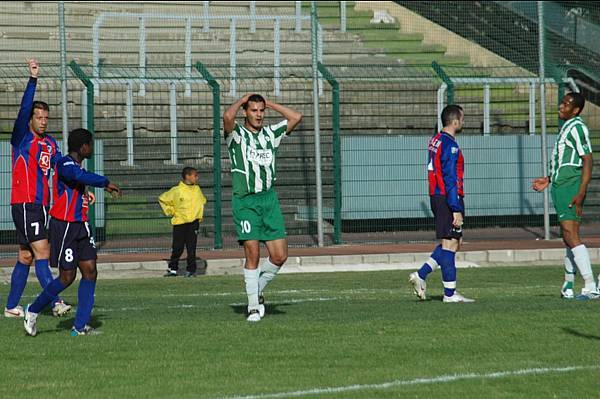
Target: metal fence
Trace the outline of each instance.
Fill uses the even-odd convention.
[[[52,106],[51,132],[62,138],[60,132],[80,126],[90,126],[103,145],[95,166],[124,187],[125,197],[119,201],[109,198],[96,208],[96,225],[105,250],[165,249],[169,244],[170,227],[155,198],[178,181],[182,166],[193,165],[201,170],[200,184],[208,199],[199,245],[204,249],[237,246],[231,219],[229,162],[220,127],[222,111],[246,92],[257,92],[304,113],[304,121],[280,149],[277,184],[292,245],[306,246],[318,244],[317,172],[321,173],[323,223],[326,245],[348,242],[383,242],[431,239],[432,220],[426,201],[424,160],[426,139],[439,128],[439,114],[444,104],[457,103],[466,108],[466,125],[461,141],[467,163],[466,186],[469,227],[489,229],[539,226],[543,221],[542,197],[529,192],[529,180],[541,173],[542,95],[549,145],[560,124],[555,111],[564,90],[582,90],[591,101],[594,87],[587,79],[597,71],[591,41],[594,7],[580,11],[570,26],[556,18],[569,13],[550,7],[546,10],[548,54],[544,95],[540,91],[535,2],[461,2],[454,6],[448,2],[317,2],[317,46],[311,47],[310,2],[237,2],[233,4],[200,1],[181,3],[96,3],[64,2],[64,13],[59,13],[60,2],[3,2],[5,32],[0,40],[0,53],[5,61],[19,61],[19,65],[0,64],[1,137],[8,138],[26,80],[26,67],[21,62],[27,55],[41,59],[43,73],[37,95]],[[593,100],[584,112],[595,142],[600,143],[600,113]],[[315,51],[319,60],[317,116],[313,107],[311,57]],[[588,62],[565,65],[569,60],[568,41],[591,54]],[[600,190],[591,186],[586,220],[594,220]],[[319,119],[321,152],[320,165],[315,160],[315,116]],[[3,222],[2,244],[12,243],[11,222]],[[31,18],[33,27],[24,34],[21,27],[23,14]],[[3,161],[2,178],[8,183],[9,166]],[[558,35],[566,44],[552,45]],[[520,38],[511,40],[485,41],[491,38]],[[3,196],[8,194],[9,183],[3,185]]]

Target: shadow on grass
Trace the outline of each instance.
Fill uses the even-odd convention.
[[[561,329],[568,334],[572,335],[579,338],[583,338],[593,340],[600,340],[600,336],[596,335],[586,334],[578,331],[571,328],[565,327]]]
[[[417,298],[416,297],[415,302],[420,303],[439,302],[442,302],[443,300],[443,295],[432,295],[430,296],[428,295],[425,300],[422,300]]]
[[[57,325],[56,331],[70,331],[76,318],[72,317],[70,318],[61,320]],[[105,316],[100,314],[95,314],[91,316],[91,320],[88,324],[92,327],[96,329],[102,326],[104,324],[101,320]]]
[[[70,317],[68,318],[61,318],[56,325],[55,329],[45,329],[37,331],[37,335],[40,335],[48,333],[52,333],[69,332],[73,326],[74,320],[75,322],[75,317]],[[103,325],[102,319],[104,315],[92,315],[89,325],[94,328],[98,328]]]
[[[291,303],[281,302],[283,303],[273,303],[265,304],[265,315],[273,315],[286,314],[286,312],[277,308],[283,306],[289,306],[293,304]],[[247,305],[230,305],[233,311],[238,314],[242,314],[247,315]]]

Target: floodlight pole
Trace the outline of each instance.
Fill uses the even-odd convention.
[[[65,20],[65,16],[64,1],[58,2],[59,20],[60,52],[60,67],[61,93],[62,125],[62,130],[63,152],[67,153],[68,133],[68,99],[67,94],[66,63],[66,43]]]
[[[546,126],[546,107],[545,84],[545,68],[544,45],[544,31],[543,8],[543,1],[537,1],[538,10],[539,48],[539,72],[540,84],[541,130],[542,166],[543,176],[548,176],[547,163],[548,165]],[[549,204],[549,193],[550,187],[543,192],[544,198],[544,239],[549,241],[550,237]]]
[[[324,247],[323,228],[322,190],[321,161],[320,136],[319,113],[318,73],[318,26],[316,2],[311,0],[311,35],[312,65],[313,101],[314,117],[315,155],[316,189],[317,219],[318,247]]]

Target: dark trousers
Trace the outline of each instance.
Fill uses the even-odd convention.
[[[168,267],[172,270],[178,270],[178,263],[183,251],[185,245],[187,254],[187,271],[190,272],[195,273],[197,268],[196,259],[196,254],[197,234],[199,226],[199,222],[197,219],[196,221],[179,225],[174,225],[173,228],[172,252]]]

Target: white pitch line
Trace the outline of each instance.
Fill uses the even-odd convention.
[[[225,397],[221,399],[269,399],[295,397],[301,397],[310,395],[327,394],[335,394],[353,391],[386,389],[394,387],[443,383],[453,382],[461,380],[478,379],[495,379],[514,376],[523,376],[537,374],[564,373],[581,370],[593,370],[600,369],[600,365],[594,365],[592,366],[574,366],[555,368],[532,368],[509,371],[500,371],[482,374],[474,373],[465,374],[443,375],[436,377],[426,377],[407,380],[398,380],[376,384],[358,384],[348,386],[317,388],[306,390],[266,394]]]
[[[340,298],[335,297],[329,298],[325,297],[325,298],[321,297],[319,298],[296,299],[287,299],[277,300],[275,305],[290,304],[302,303],[309,302],[333,301],[340,299]],[[230,306],[238,306],[247,305],[247,303],[231,303]]]
[[[340,298],[323,298],[319,298],[297,299],[284,299],[277,301],[277,304],[290,304],[308,302],[331,301],[337,300]],[[102,312],[140,311],[144,311],[151,310],[151,308],[145,307],[134,307],[112,308],[105,308],[99,307],[95,310]],[[174,305],[166,306],[166,308],[171,309],[190,309],[199,307],[197,305],[189,304],[181,304],[179,305]],[[228,306],[238,306],[247,305],[247,303],[232,303]]]

